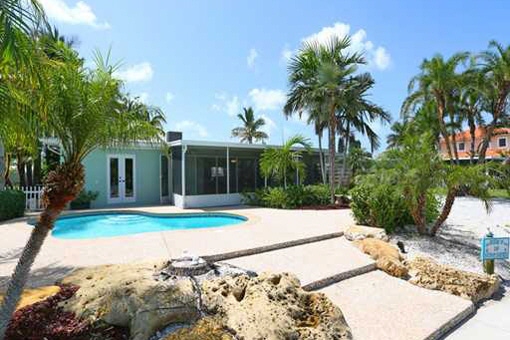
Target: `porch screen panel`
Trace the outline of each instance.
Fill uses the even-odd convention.
[[[181,169],[182,163],[182,149],[181,145],[176,147],[172,147],[171,152],[172,163],[171,166],[172,188],[173,193],[181,195],[182,193],[182,167]]]

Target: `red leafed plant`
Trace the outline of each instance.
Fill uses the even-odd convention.
[[[16,311],[8,327],[6,335],[6,340],[88,340],[96,339],[113,340],[121,340],[128,339],[129,335],[127,330],[119,327],[95,324],[91,324],[83,320],[78,319],[74,313],[65,311],[62,307],[59,307],[59,303],[70,298],[75,294],[79,287],[74,285],[62,285],[60,291],[56,294],[44,300],[22,308]]]

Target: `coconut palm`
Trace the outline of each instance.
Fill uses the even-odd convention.
[[[486,131],[479,153],[479,162],[484,162],[486,153],[490,140],[499,124],[510,118],[508,108],[508,104],[510,93],[510,45],[504,46],[495,41],[490,41],[488,50],[484,52],[480,55],[481,65],[481,70],[485,75],[485,83],[486,87],[485,94],[485,110],[492,116],[486,127]]]
[[[453,161],[456,150],[456,145],[453,145],[454,151],[452,149],[452,145],[445,121],[449,114],[453,114],[452,110],[454,109],[453,98],[461,83],[461,78],[457,70],[460,64],[466,61],[470,57],[467,52],[457,53],[445,60],[443,56],[438,54],[429,60],[425,59],[420,66],[420,73],[411,79],[408,87],[409,95],[404,102],[402,109],[403,116],[414,110],[418,106],[430,101],[435,104],[438,124],[441,135],[444,138],[449,158]]]
[[[302,157],[303,152],[307,152],[310,150],[311,146],[309,139],[301,135],[295,135],[288,139],[281,148],[271,148],[265,149],[261,156],[260,163],[260,167],[261,173],[264,177],[269,178],[273,177],[277,180],[283,182],[285,189],[287,186],[287,178],[297,172],[300,179],[304,178],[305,166]]]
[[[265,142],[263,141],[269,137],[265,132],[260,130],[266,123],[264,119],[262,118],[255,119],[254,113],[252,107],[243,108],[243,113],[239,113],[237,116],[243,124],[242,126],[232,129],[232,137],[239,138],[242,143],[246,142],[252,145],[253,141],[258,142]]]
[[[408,123],[404,121],[405,122],[401,122],[397,121],[398,122],[393,123],[391,127],[391,132],[387,137],[387,148],[391,149],[399,147],[402,143],[406,132],[406,130],[408,127]]]
[[[95,148],[123,144],[136,140],[148,140],[155,141],[159,136],[159,130],[143,119],[132,113],[119,110],[119,103],[121,82],[112,77],[114,69],[108,62],[108,58],[96,57],[97,68],[93,70],[86,69],[75,51],[61,46],[65,62],[55,63],[40,72],[47,85],[43,91],[36,93],[42,103],[38,108],[46,120],[46,131],[60,140],[63,163],[47,175],[44,182],[43,198],[45,202],[45,208],[41,213],[37,222],[21,255],[11,279],[8,284],[6,294],[0,309],[0,339],[2,339],[11,316],[15,309],[27,280],[30,269],[48,234],[52,229],[57,218],[69,202],[73,200],[82,189],[84,182],[84,168],[81,161]]]
[[[326,113],[328,118],[329,144],[330,199],[334,203],[335,183],[335,174],[334,170],[337,118],[336,113],[346,98],[346,92],[359,65],[367,63],[361,53],[351,53],[347,51],[350,46],[350,37],[339,39],[335,37],[325,44],[321,44],[317,41],[306,42],[297,54],[291,59],[289,67],[289,81],[290,85],[287,102],[284,107],[284,113],[288,116],[295,114],[301,115],[305,111],[310,111],[317,108]]]

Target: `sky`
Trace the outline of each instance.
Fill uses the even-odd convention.
[[[409,79],[418,73],[421,61],[438,53],[448,56],[459,51],[481,52],[493,38],[505,45],[509,44],[510,0],[458,1],[416,0],[412,1],[372,0],[335,1],[267,0],[252,1],[236,0],[140,0],[40,0],[52,25],[56,26],[63,35],[76,38],[81,55],[91,63],[95,49],[105,53],[111,48],[111,58],[120,65],[116,76],[124,80],[126,91],[148,104],[161,107],[167,116],[166,130],[182,131],[185,139],[219,141],[233,141],[230,130],[240,124],[236,115],[245,107],[253,106],[256,116],[265,118],[270,144],[281,144],[283,140],[297,133],[307,136],[317,145],[312,126],[297,117],[286,119],[282,112],[288,88],[287,62],[307,39],[327,39],[333,35],[341,37],[347,34],[352,36],[353,50],[364,51],[368,64],[361,70],[370,72],[376,82],[369,98],[391,113],[394,121],[398,119],[401,105],[406,96]],[[382,144],[379,151],[384,150],[389,127],[376,122],[372,126],[380,135]]]

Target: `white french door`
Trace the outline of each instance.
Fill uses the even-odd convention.
[[[135,164],[135,155],[108,155],[107,166],[108,194],[108,203],[128,203],[136,201],[136,187]]]

